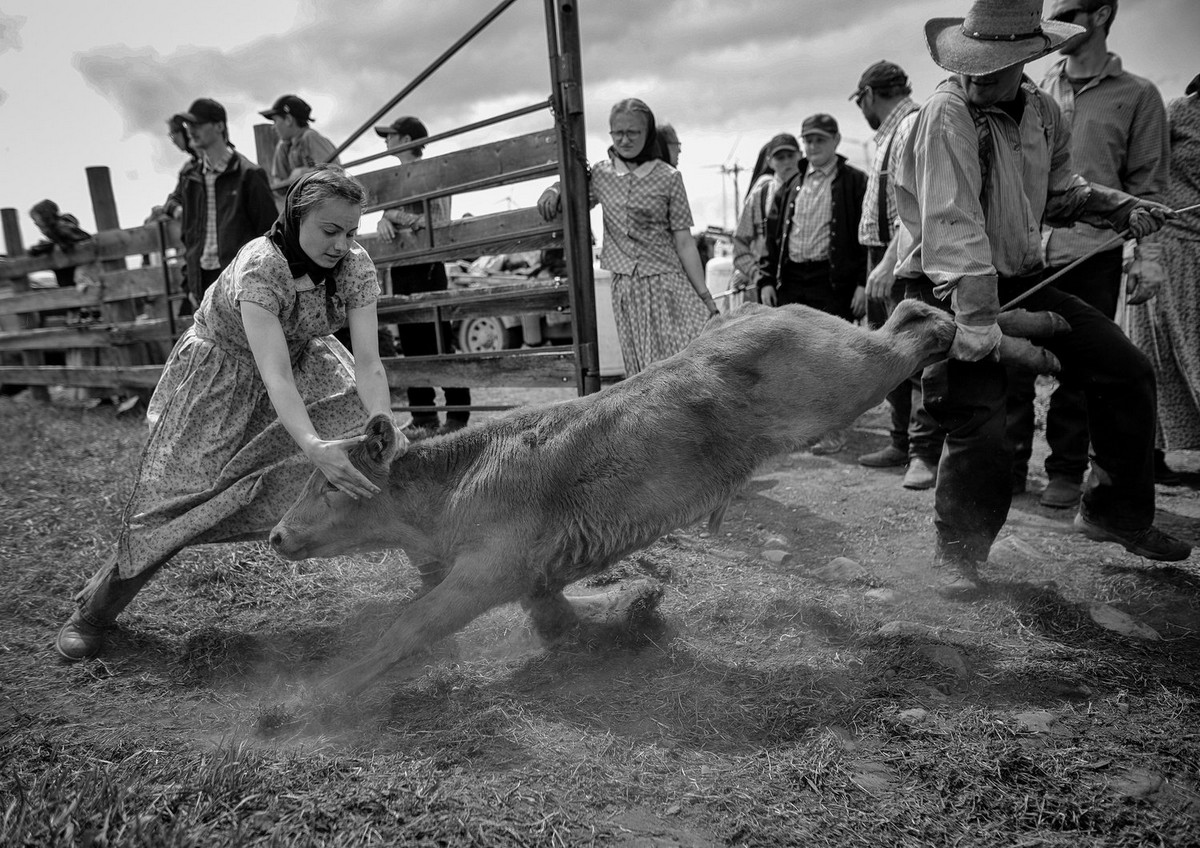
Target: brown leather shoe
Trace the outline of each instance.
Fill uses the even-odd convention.
[[[915,490],[924,490],[932,488],[936,483],[938,466],[918,457],[913,457],[909,462],[902,484],[904,488]]]
[[[1138,530],[1127,530],[1109,525],[1097,518],[1085,517],[1081,511],[1074,518],[1074,528],[1093,541],[1104,542],[1112,542],[1120,545],[1133,554],[1154,560],[1172,562],[1185,560],[1190,556],[1192,549],[1191,545],[1164,532],[1152,525]]]
[[[100,653],[104,645],[105,627],[95,625],[83,618],[80,611],[76,610],[59,631],[55,645],[57,651],[64,658],[71,661],[78,661],[93,657]]]
[[[934,589],[941,596],[949,600],[970,600],[982,592],[985,582],[979,572],[979,564],[968,561],[957,561],[943,560],[940,564],[950,572],[943,583]]]
[[[1056,477],[1051,479],[1041,495],[1039,501],[1042,506],[1057,509],[1066,509],[1076,507],[1079,503],[1081,492],[1081,482],[1065,478]]]

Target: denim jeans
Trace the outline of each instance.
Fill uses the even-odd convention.
[[[1092,473],[1084,488],[1080,510],[1086,516],[1128,531],[1151,526],[1154,516],[1153,447],[1157,390],[1152,365],[1111,320],[1080,299],[1048,285],[1022,302],[1021,309],[1058,312],[1072,327],[1071,331],[1040,341],[1061,360],[1063,371],[1075,375],[1085,394],[1090,425]],[[1006,366],[994,361],[966,362],[949,359],[926,368],[923,381],[926,408],[947,431],[946,449],[940,464],[935,497],[935,520],[939,555],[953,561],[981,563],[986,560],[992,543],[1006,520],[1011,501],[1012,446],[1006,437]],[[919,278],[907,282],[906,294],[947,310],[950,302],[936,299],[929,279]],[[999,298],[1002,305],[1041,280],[1041,275],[999,281]]]

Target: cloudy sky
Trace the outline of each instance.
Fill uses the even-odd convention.
[[[84,168],[101,164],[110,168],[122,226],[135,226],[172,187],[182,158],[165,137],[165,118],[201,96],[216,98],[227,106],[232,141],[253,159],[256,115],[282,93],[297,93],[314,106],[315,127],[339,144],[493,7],[498,0],[341,0],[213,0],[187,5],[157,0],[0,0],[0,206],[19,209],[26,246],[38,239],[26,211],[41,198],[51,198],[94,228]],[[675,123],[683,143],[681,166],[698,227],[734,223],[732,165],[750,169],[760,144],[778,131],[797,132],[805,115],[830,111],[842,124],[842,152],[860,164],[868,153],[871,133],[848,97],[864,67],[883,57],[906,67],[920,98],[944,76],[925,52],[922,24],[931,17],[965,15],[970,0],[579,0],[589,159],[604,156],[609,105],[626,95],[642,97],[661,120]],[[520,0],[388,115],[417,114],[436,132],[546,99],[549,87],[542,0]],[[1130,69],[1156,82],[1167,98],[1178,96],[1200,65],[1200,0],[1122,0],[1110,44]],[[480,214],[534,202],[541,184],[456,200],[455,211]],[[447,150],[549,126],[549,115],[539,114],[444,143]],[[343,161],[379,151],[381,140],[369,133],[348,149]],[[1036,79],[1048,62],[1029,66]],[[738,188],[744,193],[748,174],[741,173]]]

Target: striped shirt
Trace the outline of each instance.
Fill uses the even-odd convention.
[[[1071,169],[1069,128],[1052,99],[1025,77],[1021,86],[1023,112],[1019,123],[996,105],[979,110],[992,134],[991,176],[988,188],[986,217],[981,202],[981,174],[978,133],[957,77],[945,80],[920,108],[917,120],[904,146],[896,178],[896,196],[902,227],[898,233],[898,278],[930,277],[942,297],[963,278],[1024,276],[1043,268],[1040,229],[1043,219],[1058,221],[1081,220],[1090,185]]]
[[[678,171],[662,160],[647,161],[631,171],[621,161],[607,160],[592,166],[589,190],[591,205],[601,204],[603,215],[603,238],[600,266],[614,273],[645,275],[683,272],[682,264],[675,247],[674,232],[691,229],[693,220],[682,178]]]
[[[1148,80],[1124,71],[1119,56],[1110,52],[1104,69],[1076,92],[1067,73],[1065,58],[1051,67],[1040,86],[1051,95],[1059,106],[1072,134],[1071,155],[1076,171],[1088,181],[1123,190],[1137,197],[1161,201],[1166,190],[1169,173],[1170,141],[1165,107],[1158,89]],[[1074,227],[1047,229],[1047,263],[1053,267],[1066,265],[1112,238],[1113,232],[1080,223]]]
[[[234,154],[232,148],[226,146],[222,152],[223,156],[219,161],[215,161],[208,156],[206,152],[201,152],[201,164],[205,185],[206,207],[206,221],[204,245],[200,258],[200,268],[207,270],[221,270],[217,233],[217,213],[216,178],[226,170]]]
[[[777,191],[782,185],[776,175],[768,173],[759,177],[747,194],[744,206],[733,237],[734,253],[733,263],[737,273],[750,284],[756,284],[759,274],[758,265],[760,258],[766,254],[767,218]]]
[[[793,224],[788,240],[788,258],[794,262],[807,262],[827,260],[829,256],[832,212],[832,194],[831,187],[837,164],[835,156],[824,166],[818,169],[810,162],[796,194]]]
[[[875,153],[868,175],[857,239],[861,245],[871,247],[886,247],[895,234],[898,224],[895,198],[894,177],[902,148],[914,124],[918,105],[910,98],[906,97],[895,106],[874,135]],[[881,175],[886,172],[888,176],[886,196],[886,219],[889,224],[885,239],[880,229],[880,199],[879,192]],[[889,160],[884,162],[885,155]]]

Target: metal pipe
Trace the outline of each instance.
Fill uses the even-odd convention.
[[[547,109],[550,103],[546,100],[510,111],[502,114],[458,127],[448,131],[436,134],[345,163],[343,167],[348,168],[391,156],[398,152],[408,149],[429,144],[529,114]]]
[[[546,11],[557,21],[558,52],[551,51],[551,75],[555,82],[554,97],[558,135],[565,244],[571,286],[572,318],[577,367],[577,386],[581,395],[600,391],[600,382],[594,281],[592,266],[588,167],[586,152],[581,63],[581,43],[577,4],[572,0],[546,0]],[[552,31],[548,21],[548,37]]]
[[[370,118],[330,154],[329,161],[334,159],[377,121],[448,60],[516,1],[514,0],[502,0],[499,4],[464,35],[407,84],[404,88]]]

